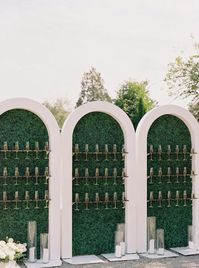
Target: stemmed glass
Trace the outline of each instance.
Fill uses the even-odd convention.
[[[88,161],[88,158],[89,146],[88,144],[85,144],[85,161]]]
[[[38,185],[39,169],[38,167],[35,167],[35,185]]]
[[[160,166],[158,170],[158,175],[159,181],[158,182],[159,184],[162,183],[162,176],[163,172],[162,174],[162,168]]]
[[[113,153],[114,157],[113,161],[117,161],[116,154],[117,156],[117,145],[115,144],[113,144]]]
[[[29,178],[30,174],[29,167],[26,167],[25,172],[26,181],[26,185],[29,185]]]
[[[105,209],[108,209],[109,197],[109,195],[106,191],[105,196]]]
[[[99,161],[98,154],[99,156],[99,145],[97,143],[95,146],[95,151],[96,157],[95,161]]]
[[[179,167],[176,167],[176,183],[179,183],[179,175],[180,171],[179,173]]]
[[[95,175],[95,180],[96,178],[95,185],[100,185],[98,184],[99,172],[99,168],[96,168]]]
[[[104,172],[105,181],[104,185],[108,185],[108,168],[105,168],[105,174]]]
[[[18,184],[19,170],[19,168],[17,167],[15,167],[15,179],[16,177],[15,185],[19,185]]]
[[[187,191],[185,190],[184,189],[183,194],[184,206],[187,206]]]
[[[117,185],[117,168],[114,168],[113,173],[114,182],[113,185]]]
[[[45,143],[44,149],[45,151],[45,159],[48,159],[49,151],[49,144],[47,140]]]
[[[160,190],[158,193],[158,207],[162,207],[162,192]]]
[[[89,197],[88,193],[85,193],[85,203],[86,207],[85,210],[89,210],[88,206],[89,202]]]
[[[75,144],[75,161],[79,161],[78,157],[79,151],[79,145],[77,144]]]
[[[171,183],[171,168],[169,166],[167,169],[167,175],[168,179],[167,183]]]
[[[2,185],[7,185],[7,178],[8,174],[7,171],[7,167],[4,167],[3,170],[4,184]]]
[[[183,179],[184,177],[183,183],[186,183],[187,171],[187,167],[184,167],[183,170]]]
[[[27,141],[25,147],[26,154],[26,158],[24,159],[29,159],[29,157],[30,145],[29,141]]]
[[[89,175],[89,171],[88,168],[85,168],[85,185],[89,185],[88,182]]]
[[[178,162],[179,158],[179,145],[176,145],[176,159]]]
[[[18,205],[19,197],[18,191],[15,191],[15,208],[13,209],[17,209],[15,210],[19,209]]]
[[[171,191],[168,191],[167,195],[167,199],[168,203],[167,207],[171,207]]]
[[[45,190],[44,196],[45,202],[45,207],[43,208],[48,208],[49,198],[48,190]]]
[[[114,192],[113,196],[114,208],[115,209],[117,209],[117,192]]]
[[[171,156],[171,146],[169,144],[167,147],[168,161],[172,160],[171,159],[170,154]]]
[[[49,167],[45,167],[44,175],[45,177],[45,183],[43,184],[48,184],[49,176]]]
[[[75,193],[75,210],[78,211],[79,211],[79,206],[78,208],[79,200],[79,193]]]
[[[176,207],[180,206],[179,205],[179,197],[180,199],[179,195],[179,191],[177,189],[176,194]]]
[[[186,157],[187,149],[186,145],[183,145],[183,161],[186,161]]]
[[[38,203],[39,201],[39,195],[38,191],[35,191],[35,202],[36,206],[35,204],[35,209],[39,209]]]
[[[125,192],[122,192],[122,209],[126,208],[125,207],[125,203],[126,199],[125,196]]]
[[[3,196],[4,208],[2,209],[7,210],[8,209],[7,206],[7,200],[8,202],[7,197],[7,192],[5,191],[3,191]]]
[[[125,180],[126,176],[125,168],[123,168],[122,171],[122,178],[123,184],[125,184]]]
[[[152,192],[151,190],[149,199],[150,203],[149,207],[152,208],[153,208],[153,199],[154,201],[153,194],[153,190]]]
[[[3,145],[4,155],[4,159],[7,159],[7,155],[8,147],[7,141],[5,141]]]
[[[96,208],[94,209],[98,210],[99,208],[99,201],[100,201],[99,197],[99,193],[97,193],[95,194],[95,198]]]
[[[122,148],[122,161],[125,161],[125,153],[126,155],[125,145],[123,145]]]
[[[78,182],[79,176],[79,172],[78,168],[75,168],[75,177],[74,175],[75,180],[75,184],[76,186],[80,184]]]
[[[109,161],[108,158],[108,144],[105,144],[105,149],[104,147],[105,151],[105,161]]]
[[[38,152],[39,154],[39,143],[37,140],[35,143],[35,152],[36,154],[35,159],[39,159]]]
[[[153,158],[153,151],[154,153],[153,145],[150,145],[149,149],[150,159],[152,162]]]
[[[150,180],[149,183],[152,184],[153,182],[153,176],[154,174],[153,167],[150,168],[149,176]]]

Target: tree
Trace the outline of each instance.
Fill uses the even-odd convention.
[[[189,109],[193,114],[199,122],[199,51],[198,53],[199,44],[195,44],[196,54],[195,54],[191,56],[187,59],[183,59],[182,57],[177,57],[174,62],[169,64],[169,67],[165,80],[167,83],[169,90],[169,95],[172,95],[178,97],[185,98],[189,97],[190,98]]]
[[[115,104],[125,111],[128,115],[133,123],[134,127],[136,128],[140,120],[146,112],[155,107],[156,103],[149,97],[149,93],[147,89],[148,84],[147,81],[139,82],[125,81],[121,86],[117,93],[117,98],[116,96]]]
[[[79,98],[76,104],[76,107],[88,102],[99,100],[111,102],[111,98],[108,93],[104,86],[104,82],[102,78],[100,73],[98,73],[94,67],[90,67],[92,68],[87,72],[84,73],[83,76],[81,83],[81,90]]]
[[[67,99],[59,98],[55,100],[54,103],[50,103],[47,101],[46,101],[42,104],[47,107],[55,117],[57,121],[60,128],[62,127],[65,120],[69,114],[70,113],[69,104],[68,100]]]

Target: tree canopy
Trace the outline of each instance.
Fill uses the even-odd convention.
[[[85,103],[98,100],[111,102],[112,101],[111,98],[108,93],[106,88],[104,86],[104,81],[102,78],[100,73],[96,71],[97,70],[93,67],[91,67],[91,69],[87,72],[84,73],[82,78],[81,85],[81,90],[79,98],[76,104],[76,108],[77,107]]]
[[[136,128],[140,120],[146,112],[155,107],[156,103],[149,97],[149,93],[147,89],[148,84],[147,81],[140,82],[126,81],[125,81],[118,90],[116,99],[115,100],[115,104],[125,111],[128,115],[133,123],[134,127]]]
[[[69,104],[68,100],[63,98],[57,98],[54,103],[51,103],[47,101],[46,101],[42,104],[47,107],[55,117],[57,121],[60,128],[62,127],[65,120],[69,114],[70,113]]]

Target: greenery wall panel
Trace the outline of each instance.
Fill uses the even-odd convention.
[[[24,200],[25,196],[25,191],[29,191],[30,199],[34,199],[35,191],[38,190],[39,196],[40,199],[44,199],[45,190],[48,190],[48,185],[44,184],[45,180],[45,177],[40,177],[38,181],[39,185],[35,185],[35,178],[29,178],[29,184],[26,185],[26,178],[18,178],[18,185],[15,185],[16,179],[7,177],[7,185],[4,185],[4,179],[2,178],[3,168],[7,166],[8,176],[14,176],[16,167],[18,167],[20,175],[24,175],[26,167],[30,167],[30,174],[34,175],[35,171],[35,167],[39,167],[39,174],[44,174],[45,167],[48,167],[48,159],[45,159],[45,152],[39,152],[39,159],[35,159],[36,157],[35,152],[29,152],[29,159],[25,159],[27,153],[23,152],[18,152],[18,159],[15,159],[15,152],[7,152],[7,159],[4,159],[4,152],[0,151],[0,174],[1,178],[0,183],[1,187],[0,194],[0,199],[2,202],[3,196],[3,191],[6,191],[8,200],[15,200],[15,191],[19,191],[19,200]],[[25,149],[26,140],[30,142],[30,149],[35,149],[35,141],[39,142],[40,149],[44,149],[44,144],[49,140],[46,127],[40,119],[34,114],[28,111],[20,109],[14,109],[5,113],[0,116],[0,150],[3,150],[3,144],[6,140],[8,144],[8,149],[14,149],[15,142],[18,141],[20,149]],[[6,236],[13,237],[16,241],[27,242],[27,222],[31,220],[36,220],[38,229],[38,247],[39,245],[39,234],[43,232],[48,232],[48,209],[44,208],[45,204],[45,201],[39,201],[39,209],[35,209],[35,201],[29,202],[30,209],[26,209],[26,202],[18,202],[19,209],[15,209],[16,204],[8,202],[7,205],[8,209],[4,210],[5,204],[0,202],[0,239],[5,239]]]
[[[158,154],[153,154],[153,161],[150,160],[150,156],[148,156],[148,176],[151,167],[154,167],[154,174],[153,183],[151,184],[148,178],[148,199],[149,201],[151,191],[153,191],[154,199],[158,199],[158,192],[162,190],[162,195],[163,199],[167,199],[168,191],[171,191],[171,198],[175,200],[171,200],[171,207],[168,207],[168,201],[166,200],[162,202],[162,207],[158,207],[158,201],[153,202],[153,208],[150,207],[150,202],[148,202],[148,216],[157,216],[157,228],[163,228],[165,231],[165,242],[166,248],[181,246],[187,246],[187,226],[192,224],[192,208],[190,199],[187,202],[187,206],[184,206],[184,200],[179,201],[179,206],[176,206],[176,191],[179,191],[181,199],[183,198],[183,191],[187,190],[187,196],[190,197],[192,190],[192,182],[190,176],[187,176],[185,183],[183,176],[179,176],[179,183],[177,183],[176,176],[171,177],[171,183],[168,183],[168,177],[162,177],[162,183],[158,183],[159,179],[157,176],[159,167],[162,167],[163,174],[167,174],[167,168],[170,167],[173,175],[177,166],[180,170],[181,175],[184,167],[187,167],[187,173],[191,173],[191,158],[189,154],[187,154],[187,160],[183,160],[182,149],[183,145],[187,145],[187,151],[190,152],[191,148],[191,140],[189,131],[185,124],[179,119],[170,115],[163,115],[153,123],[148,134],[148,153],[150,145],[154,145],[154,152],[157,153],[159,145],[162,145],[162,151],[167,153],[167,145],[170,145],[172,152],[175,152],[176,145],[179,145],[180,152],[179,156],[179,160],[176,160],[176,154],[171,154],[171,161],[168,161],[168,155],[163,153],[161,162],[158,159]]]
[[[114,231],[115,233],[117,223],[124,223],[125,210],[122,207],[122,203],[118,203],[117,209],[113,209],[113,204],[109,203],[109,209],[105,209],[105,204],[102,203],[99,210],[96,210],[96,204],[89,204],[89,210],[85,210],[85,204],[79,204],[79,211],[75,211],[75,204],[73,207],[73,255],[92,254],[97,254],[115,251],[114,250]],[[73,137],[73,149],[77,143],[78,144],[80,153],[85,150],[85,144],[89,144],[89,151],[95,152],[95,145],[99,144],[99,151],[103,151],[106,143],[109,147],[109,151],[113,150],[113,144],[117,144],[117,148],[118,152],[121,152],[124,141],[123,133],[118,123],[113,118],[106,114],[95,112],[85,116],[79,121],[74,130]],[[124,185],[121,178],[117,178],[117,185],[114,185],[114,178],[108,178],[108,185],[104,185],[104,179],[98,179],[98,185],[95,185],[95,178],[88,180],[88,185],[85,185],[85,179],[79,179],[79,185],[75,185],[77,180],[73,180],[73,201],[75,198],[75,193],[79,193],[80,201],[84,201],[85,193],[89,193],[89,200],[95,200],[95,195],[98,191],[101,200],[104,200],[105,192],[108,192],[110,200],[112,200],[114,192],[117,192],[118,200],[121,200],[124,189]],[[117,173],[120,175],[124,166],[121,154],[117,154],[117,161],[113,161],[113,155],[108,156],[109,161],[105,161],[105,155],[99,155],[99,161],[95,161],[95,155],[88,155],[88,162],[85,161],[85,155],[82,154],[78,156],[79,161],[75,161],[76,157],[74,154],[73,163],[73,171],[78,167],[80,176],[84,176],[85,168],[89,168],[89,175],[95,177],[95,168],[99,168],[100,173],[103,177],[105,168],[109,168],[109,174],[113,175],[113,169],[117,167]]]

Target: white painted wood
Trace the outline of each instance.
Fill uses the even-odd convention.
[[[197,175],[193,179],[193,191],[195,194],[197,199],[194,200],[193,205],[193,233],[195,248],[197,251],[199,248],[199,187],[199,125],[197,121],[191,113],[185,109],[179,106],[175,105],[164,105],[156,108],[147,113],[141,120],[137,128],[136,133],[136,164],[137,162],[136,177],[137,201],[137,250],[139,253],[146,252],[147,238],[147,138],[148,132],[152,124],[155,120],[163,115],[169,114],[177,117],[183,121],[189,129],[191,137],[192,142],[192,146],[197,153],[193,156],[192,163],[193,169]]]
[[[126,205],[125,213],[126,233],[125,231],[127,247],[127,253],[132,253],[136,252],[136,193],[137,191],[135,183],[135,131],[130,119],[125,112],[116,106],[107,102],[95,101],[83,105],[79,107],[67,118],[62,131],[62,159],[63,163],[62,176],[62,258],[72,258],[72,144],[73,130],[80,119],[87,114],[93,112],[100,112],[105,113],[113,117],[120,125],[123,131],[125,142],[125,147],[128,154],[126,155],[125,164],[126,174],[129,176],[126,180],[125,188],[127,201],[129,200]]]
[[[81,265],[88,264],[103,263],[104,261],[98,257],[94,255],[84,255],[80,256],[76,256],[69,259],[63,259],[64,262],[74,265]]]
[[[23,109],[31,112],[35,114],[42,120],[46,127],[48,132],[49,138],[49,143],[51,151],[49,159],[49,167],[51,175],[52,176],[49,181],[49,195],[51,199],[49,207],[49,234],[50,256],[50,261],[56,261],[60,260],[60,198],[60,156],[61,158],[60,149],[60,133],[59,128],[57,122],[54,117],[51,113],[46,107],[39,103],[35,101],[29,99],[23,98],[12,98],[14,99],[9,99],[0,103],[0,115],[10,110],[17,109]]]

